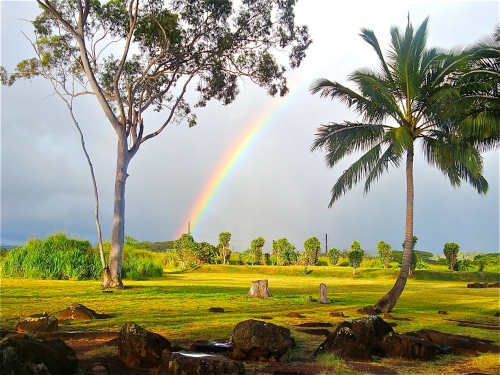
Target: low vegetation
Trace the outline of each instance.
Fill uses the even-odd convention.
[[[253,240],[250,249],[243,252],[221,252],[220,247],[204,242],[196,243],[191,235],[183,235],[180,240],[161,242],[139,242],[128,236],[125,246],[122,275],[125,280],[142,280],[152,277],[161,277],[165,268],[183,270],[195,268],[204,265],[226,263],[231,265],[272,266],[329,266],[374,269],[397,269],[401,267],[403,251],[390,250],[390,245],[380,241],[385,249],[376,256],[363,252],[358,241],[353,242],[354,250],[342,250],[331,248],[326,256],[319,256],[319,241],[314,236],[304,242],[304,252],[300,252],[285,238],[274,241],[272,254],[262,253],[262,247],[265,241],[262,237]],[[1,250],[0,255],[0,276],[7,277],[49,279],[98,280],[103,276],[97,247],[93,248],[89,241],[69,238],[64,233],[57,233],[43,240],[37,239],[29,240],[24,246],[10,250]],[[458,251],[453,270],[474,274],[479,272],[500,273],[500,253],[482,254],[462,254]],[[444,257],[437,257],[429,252],[414,250],[413,269],[435,271],[439,272],[449,270],[449,261]],[[104,250],[107,255],[110,251],[110,243],[104,243]]]

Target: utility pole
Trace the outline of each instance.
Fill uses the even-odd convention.
[[[325,234],[325,255],[328,255],[328,234]]]
[[[191,234],[190,229],[190,221],[188,221],[188,234]]]

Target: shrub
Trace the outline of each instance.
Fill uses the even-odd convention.
[[[422,259],[418,259],[418,261],[416,265],[416,269],[426,269],[424,270],[430,269],[429,265]]]
[[[320,257],[318,261],[317,266],[328,266],[328,262],[327,258],[323,257]]]
[[[360,266],[362,267],[369,268],[383,268],[383,266],[381,260],[377,257],[370,257],[365,254],[365,256],[362,261]]]
[[[9,251],[3,260],[2,265],[1,272],[3,276],[8,276],[28,278],[55,279],[96,279],[100,277],[102,272],[102,268],[98,254],[95,250],[93,250],[89,241],[67,238],[65,234],[59,233],[48,237],[46,240],[35,239],[29,240],[25,246]]]
[[[331,248],[328,252],[328,257],[330,264],[335,266],[338,262],[340,257],[340,253],[339,249],[335,248]]]
[[[459,260],[455,263],[454,270],[463,272],[468,271],[468,270],[473,268],[472,262],[473,261],[467,258],[464,258]]]
[[[173,250],[169,250],[165,251],[163,261],[162,259],[163,266],[171,268],[178,267],[179,262],[177,257]]]

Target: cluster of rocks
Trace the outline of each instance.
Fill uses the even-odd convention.
[[[410,360],[425,361],[434,360],[440,354],[474,355],[476,351],[481,352],[500,353],[500,347],[492,342],[458,335],[447,334],[432,330],[423,330],[401,334],[394,332],[392,327],[379,316],[369,316],[364,318],[349,320],[340,323],[336,330],[329,334],[326,339],[316,350],[315,355],[326,353],[333,353],[347,361],[371,361],[373,356],[392,358],[401,358]]]
[[[259,320],[251,319],[238,323],[235,327],[229,339],[211,341],[203,340],[196,341],[188,348],[175,346],[163,336],[149,331],[132,322],[127,323],[122,326],[115,339],[118,350],[118,356],[128,367],[150,369],[158,375],[175,375],[188,374],[211,375],[245,375],[243,360],[266,362],[285,362],[287,352],[296,345],[289,329]],[[323,333],[327,338],[317,349],[314,354],[332,353],[347,361],[371,361],[373,356],[423,361],[434,360],[437,355],[450,353],[464,355],[486,352],[500,353],[500,347],[491,342],[463,336],[446,334],[431,330],[423,330],[401,334],[394,332],[392,326],[379,316],[370,315],[364,318],[342,321],[334,331],[329,331],[330,324],[323,326]],[[75,351],[61,339],[33,337],[21,332],[53,331],[57,330],[57,320],[44,313],[25,319],[17,327],[18,332],[0,332],[0,367],[5,374],[33,374],[62,375],[75,373],[79,367]],[[105,375],[110,374],[105,365],[95,362],[86,370],[85,375]],[[94,318],[100,314],[91,314],[92,310],[80,306],[77,310],[88,311]],[[73,311],[68,316],[79,316],[80,312]],[[297,325],[309,329],[308,322]]]
[[[492,283],[484,283],[477,282],[473,283],[467,284],[467,288],[500,288],[500,282]]]
[[[251,319],[237,324],[229,340],[208,341],[204,340],[196,341],[187,349],[172,345],[170,341],[158,334],[149,331],[132,322],[124,324],[117,334],[116,343],[120,360],[130,367],[156,370],[157,375],[197,374],[202,375],[241,375],[245,373],[242,360],[275,361],[285,362],[285,356],[289,349],[295,345],[289,329],[261,321]],[[27,334],[53,333],[57,335],[58,319],[46,313],[33,315],[23,320],[16,326],[16,332],[0,331],[0,366],[3,374],[9,375],[13,374],[64,375],[76,373],[79,366],[75,351],[62,340],[57,338],[36,337]],[[97,374],[108,375],[107,367],[100,363],[95,363],[86,369],[85,375]],[[94,311],[81,306],[73,306],[65,316],[68,320],[79,316],[82,311]],[[91,314],[95,318],[98,314]]]
[[[35,314],[21,320],[17,324],[15,328],[16,332],[24,333],[33,332],[53,332],[58,331],[59,323],[59,319],[64,320],[81,320],[104,319],[110,318],[112,316],[105,314],[100,314],[80,304],[72,304],[59,314],[59,318],[50,315],[46,312],[39,314]]]
[[[0,331],[0,366],[3,374],[9,375],[13,374],[64,375],[76,373],[78,366],[78,361],[75,350],[70,347],[61,338],[44,338],[43,334],[58,333],[59,319],[45,312],[40,314],[35,314],[21,320],[17,324],[14,331]],[[65,320],[84,320],[109,318],[108,315],[98,313],[79,304],[75,304],[62,311],[59,318]]]
[[[121,328],[118,343],[118,357],[130,367],[156,369],[156,375],[175,375],[188,374],[211,375],[243,375],[245,372],[242,360],[275,361],[285,361],[285,356],[288,350],[296,344],[289,329],[261,321],[251,319],[238,323],[235,327],[229,340],[208,341],[204,340],[196,341],[187,349],[173,346],[167,339],[155,333],[150,332],[133,323],[127,323]]]

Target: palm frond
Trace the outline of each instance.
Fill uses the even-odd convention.
[[[479,151],[472,142],[466,139],[458,137],[457,134],[449,130],[454,130],[453,126],[430,130],[429,136],[424,138],[422,143],[424,156],[428,162],[441,170],[445,176],[449,178],[451,184],[456,187],[460,186],[462,180],[468,182],[477,189],[478,193],[483,194],[488,190],[488,184],[482,175],[483,171],[483,159]]]
[[[386,62],[378,41],[373,31],[369,29],[362,29],[360,35],[364,41],[368,43],[375,51],[380,61],[381,67],[382,65],[382,70],[386,79],[390,80],[391,78],[390,70]]]
[[[363,96],[369,100],[357,104],[356,111],[363,117],[363,121],[380,123],[389,116],[395,118],[397,122],[405,116],[401,111],[398,101],[399,97],[395,93],[396,89],[386,80],[372,71],[363,69],[354,72],[347,78],[356,83]]]
[[[366,194],[370,190],[372,183],[376,181],[386,170],[387,172],[390,166],[399,167],[402,160],[401,150],[398,146],[400,145],[390,144],[384,152],[379,158],[376,164],[375,164],[367,175],[364,187],[364,193]]]
[[[346,122],[341,124],[332,123],[321,126],[318,131],[311,147],[311,152],[320,149],[325,149],[325,161],[328,167],[334,167],[338,161],[354,152],[362,152],[375,146],[383,140],[384,132],[384,126],[372,124],[356,123]]]
[[[309,89],[312,94],[320,93],[320,97],[328,97],[332,99],[337,98],[342,102],[348,106],[349,108],[354,105],[363,105],[359,103],[363,103],[367,101],[362,95],[336,82],[323,78],[314,81],[311,85]]]
[[[379,159],[381,151],[381,145],[379,144],[370,149],[341,174],[332,188],[331,193],[331,199],[328,207],[332,207],[336,200],[337,200],[348,191],[352,189],[364,176],[372,170],[377,163]]]

